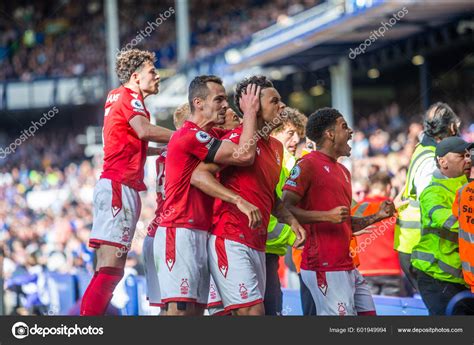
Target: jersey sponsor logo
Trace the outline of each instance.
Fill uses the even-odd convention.
[[[290,173],[290,177],[291,179],[295,179],[299,176],[301,172],[301,168],[297,165],[295,165],[291,171]]]
[[[232,133],[229,137],[229,139],[232,139],[239,136],[239,134],[237,133]]]
[[[248,297],[248,292],[247,288],[246,288],[244,283],[240,283],[239,286],[239,292],[242,299],[247,299]]]
[[[330,170],[329,166],[326,165],[322,167],[329,173],[330,171]]]
[[[143,104],[140,100],[136,99],[133,99],[131,102],[131,104],[135,111],[136,110],[143,110],[145,109]]]
[[[196,139],[201,143],[206,143],[210,141],[212,137],[207,133],[203,131],[200,131],[196,133]]]
[[[188,279],[186,278],[182,278],[180,286],[180,291],[182,295],[187,295],[189,292],[189,286]]]

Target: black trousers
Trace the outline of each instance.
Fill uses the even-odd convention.
[[[401,265],[402,270],[404,273],[407,280],[410,284],[412,289],[419,290],[416,275],[416,271],[411,264],[411,254],[401,253],[403,252],[398,252],[400,265]],[[408,294],[411,295],[413,294]]]
[[[438,280],[418,270],[416,273],[419,290],[422,298],[429,311],[429,315],[445,315],[447,306],[449,302],[457,293],[468,290],[464,285]],[[474,299],[467,299],[457,304],[453,314],[456,315],[474,315]]]
[[[281,290],[281,286],[278,274],[279,262],[279,256],[275,254],[270,254],[266,253],[266,286],[264,299],[265,315],[281,315],[282,309],[282,299],[283,295]]]

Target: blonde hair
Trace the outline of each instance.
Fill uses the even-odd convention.
[[[305,129],[307,121],[307,117],[296,109],[289,107],[285,107],[282,113],[281,120],[281,124],[272,131],[272,135],[275,135],[283,131],[288,125],[292,125],[295,127],[298,134],[301,138],[305,138]]]
[[[190,108],[189,103],[184,103],[178,107],[175,111],[173,115],[173,121],[176,129],[179,129],[183,124],[185,120],[187,120],[190,115]]]

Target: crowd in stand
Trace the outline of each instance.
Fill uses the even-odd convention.
[[[103,2],[97,1],[82,2],[62,1],[40,1],[25,5],[4,2],[0,6],[0,80],[19,80],[28,81],[36,78],[53,77],[69,77],[100,74],[106,74],[106,60],[105,56],[106,36]],[[204,1],[189,1],[189,12],[191,36],[191,59],[204,57],[233,44],[241,42],[255,32],[315,5],[322,0],[280,0],[276,1],[262,0],[248,0],[237,2],[225,2],[217,0]],[[175,2],[171,0],[163,1],[158,4],[153,2],[120,0],[118,4],[120,26],[120,47],[125,48],[141,48],[157,52],[159,67],[172,67],[176,65],[176,55]],[[169,13],[165,13],[171,6],[174,10]]]

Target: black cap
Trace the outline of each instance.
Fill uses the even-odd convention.
[[[436,153],[435,153],[437,157],[443,157],[447,154],[451,152],[452,153],[465,153],[466,149],[470,150],[474,147],[474,143],[469,143],[465,141],[459,137],[455,136],[446,138],[439,142],[436,148]]]

